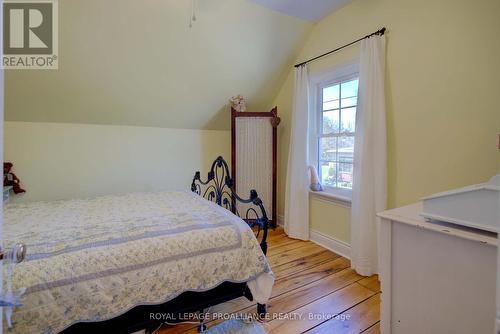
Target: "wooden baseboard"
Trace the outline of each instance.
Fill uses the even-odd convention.
[[[277,225],[281,227],[284,227],[284,215],[282,215],[278,214],[277,217]]]
[[[348,259],[350,259],[350,245],[344,242],[331,237],[326,235],[322,233],[311,229],[310,232],[310,240],[315,243],[327,249]]]

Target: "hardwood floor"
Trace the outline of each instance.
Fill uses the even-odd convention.
[[[379,323],[380,285],[377,276],[367,277],[360,276],[350,269],[350,261],[311,242],[301,241],[288,238],[280,228],[269,233],[268,258],[276,278],[271,299],[268,304],[269,318],[262,325],[268,333],[293,334],[306,333],[310,334],[325,333],[356,333],[373,334],[380,333]],[[255,313],[255,304],[242,297],[238,299],[217,306],[211,309],[211,313]],[[184,333],[198,333],[194,324],[181,324],[174,326],[164,326],[155,333],[159,334]],[[223,320],[213,320],[206,323],[210,327]]]

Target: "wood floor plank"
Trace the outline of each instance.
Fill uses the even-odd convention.
[[[288,263],[297,260],[306,256],[316,254],[325,251],[323,248],[313,243],[309,243],[294,249],[287,252],[269,256],[268,259],[272,269],[275,265],[276,266]]]
[[[268,310],[269,314],[288,313],[336,291],[341,289],[361,279],[362,277],[349,268],[348,268],[324,278],[291,291],[271,299],[268,304]],[[238,309],[239,305],[236,307],[228,302],[212,308],[213,312],[243,314],[256,313],[255,304],[253,303],[244,309]],[[221,321],[213,321],[208,324],[210,328]],[[188,333],[194,333],[193,330]]]
[[[342,257],[335,258],[336,259],[319,264],[306,270],[300,271],[283,278],[276,280],[275,285],[273,288],[272,297],[276,296],[289,291],[300,288],[300,287],[342,270],[350,267],[350,261]]]
[[[339,271],[349,267],[351,263],[346,259],[338,256],[336,259],[325,262],[317,266],[292,274],[284,279],[276,280],[273,290],[273,296],[274,296],[291,291]],[[244,310],[243,313],[254,312],[256,303],[254,301],[250,301],[244,297],[240,297],[231,301],[215,306],[210,309],[210,312],[215,313],[236,313]],[[162,334],[171,333],[182,333],[195,327],[194,325],[178,325],[177,328],[173,328],[167,327],[161,331]]]
[[[327,250],[323,250],[322,252],[309,255],[299,258],[293,261],[293,263],[287,263],[280,265],[275,265],[271,267],[274,274],[277,279],[280,279],[293,274],[300,271],[305,270],[312,267],[330,260],[333,260],[341,256]]]
[[[196,328],[194,325],[190,324],[178,324],[176,325],[164,325],[154,333],[157,334],[178,334],[185,333],[191,329]]]
[[[363,332],[361,333],[366,334],[380,334],[380,321],[377,322],[377,323]]]
[[[287,237],[288,236],[284,233],[283,229],[278,229],[274,230],[270,229],[272,230],[268,230],[268,236],[267,241],[271,241],[281,239],[283,239],[283,237]]]
[[[281,241],[289,240],[291,239],[287,237],[282,228],[278,228],[274,229],[269,229],[268,231],[268,235],[266,240],[268,244],[269,245],[270,245],[282,242]],[[257,227],[252,228],[252,229],[256,235],[258,231]],[[261,240],[262,232],[261,233],[257,239]]]
[[[304,246],[312,244],[311,242],[298,240],[289,239],[282,242],[274,247],[269,247],[268,249],[267,256],[269,257],[277,255],[281,253],[287,252],[294,249]]]
[[[376,324],[380,318],[380,312],[379,308],[380,300],[380,294],[377,294],[341,314],[339,318],[334,318],[307,332],[307,334],[329,334],[333,333],[338,334],[357,334],[362,332]]]
[[[359,284],[353,283],[345,288],[323,297],[313,302],[291,312],[286,316],[279,319],[272,320],[264,324],[264,327],[268,333],[278,333],[297,334],[302,333],[326,321],[328,317],[331,317],[344,311],[372,296],[373,292]]]
[[[290,312],[347,286],[357,281],[363,277],[356,273],[351,269],[345,269],[341,271],[324,278],[285,293],[276,297],[271,298],[268,304],[268,309],[269,313],[285,313]],[[254,305],[237,311],[243,314],[255,312]]]
[[[270,301],[268,312],[270,319],[262,325],[267,333],[288,333],[292,334],[305,332],[311,328],[318,325],[327,320],[326,316],[318,319],[309,319],[309,314],[322,315],[327,309],[332,316],[345,310],[370,297],[374,293],[360,285],[356,283],[351,284],[346,282],[346,287],[339,289],[335,292],[327,295],[322,294],[327,292],[311,286],[308,290],[310,294],[309,297],[300,291],[296,291],[294,298],[282,295]],[[346,269],[346,277],[353,279],[359,279],[359,275],[355,274],[351,269]],[[319,292],[322,297],[312,301],[311,295],[314,291]],[[219,319],[208,323],[209,328],[218,324],[223,321]],[[243,314],[252,313],[256,310],[249,308],[237,313]],[[192,328],[185,334],[196,334],[196,328]],[[305,305],[297,308],[298,305]]]
[[[281,294],[291,291],[295,291],[304,286],[310,283],[343,270],[349,267],[351,263],[346,259],[340,257],[334,260],[326,262],[318,266],[313,267],[307,270],[296,273],[285,278],[276,280],[273,288],[272,297],[273,298]],[[248,308],[253,307],[257,304],[243,297],[234,300],[220,305],[214,306],[211,310],[212,312],[223,313],[227,313],[238,312]],[[249,309],[248,312],[254,312],[256,309]],[[340,277],[339,283],[342,283],[342,277]],[[357,280],[362,276],[356,276]],[[284,310],[279,311],[284,313]]]
[[[306,241],[294,239],[289,238],[284,235],[283,238],[278,239],[278,240],[268,243],[268,250],[271,250],[275,248],[281,247],[288,244],[293,243],[295,243],[308,242]]]
[[[268,306],[269,312],[280,313],[290,312],[310,303],[325,296],[352,284],[361,278],[361,277],[351,269],[346,269],[297,289],[271,299]]]
[[[283,229],[279,227],[273,230],[273,229],[268,230],[268,235],[267,242],[270,243],[273,241],[280,239],[287,236],[286,235]]]
[[[360,284],[375,292],[380,292],[380,284],[379,280],[378,275],[373,275],[369,277],[367,277],[359,281],[359,285]]]
[[[302,314],[304,318],[300,320],[275,319],[267,322],[263,325],[269,333],[347,333],[358,333],[363,330],[365,334],[380,334],[379,311],[380,284],[376,275],[364,278],[353,271],[348,260],[313,243],[289,238],[285,235],[282,228],[269,231],[269,242],[268,255],[276,280],[271,299],[268,304],[268,310],[271,318],[279,314],[297,315]],[[255,313],[256,309],[255,303],[242,297],[226,303],[215,306],[209,311],[220,314],[235,313],[242,314]],[[192,324],[181,324],[174,326],[165,326],[155,334],[197,334],[196,325]],[[320,314],[327,311],[331,315],[342,313],[351,315],[350,321],[339,324],[333,320],[321,319],[309,319],[308,314]],[[220,319],[208,322],[209,328],[223,321]]]

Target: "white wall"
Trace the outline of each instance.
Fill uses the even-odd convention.
[[[191,130],[142,127],[51,123],[5,122],[4,159],[14,163],[14,171],[21,180],[23,186],[27,191],[26,195],[16,196],[13,201],[31,201],[89,197],[104,194],[154,190],[189,190],[194,172],[198,170],[205,174],[214,159],[221,154],[229,163],[230,157],[230,131]]]

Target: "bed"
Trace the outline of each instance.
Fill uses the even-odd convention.
[[[4,212],[4,238],[6,244],[13,244],[13,240],[23,240],[28,250],[25,260],[14,267],[12,282],[14,289],[25,287],[26,291],[22,299],[25,306],[14,309],[12,316],[13,326],[9,333],[86,333],[90,332],[123,333],[144,329],[150,331],[158,327],[163,320],[151,317],[151,313],[168,314],[169,322],[180,320],[178,315],[190,312],[201,311],[211,306],[242,296],[258,301],[258,314],[266,313],[265,304],[271,293],[274,277],[265,256],[268,224],[266,212],[256,192],[252,191],[248,199],[241,198],[235,192],[226,162],[220,156],[214,162],[205,182],[197,171],[191,185],[191,192],[160,192],[123,194],[86,199],[6,205]],[[251,204],[243,215],[245,220],[239,218],[238,203]],[[256,240],[255,231],[262,241]]]

